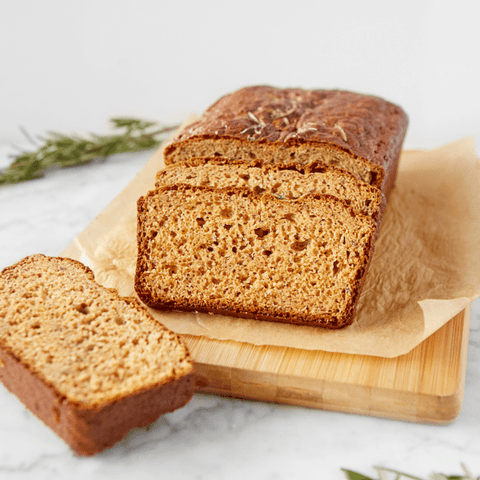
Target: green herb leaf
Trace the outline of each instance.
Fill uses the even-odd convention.
[[[85,165],[99,158],[105,159],[113,155],[120,153],[136,152],[157,147],[162,143],[166,134],[176,129],[178,125],[165,126],[161,127],[155,122],[125,117],[117,117],[110,120],[111,126],[118,132],[110,135],[102,135],[90,134],[87,138],[76,135],[67,135],[56,132],[49,132],[39,140],[43,143],[34,151],[27,151],[17,155],[11,165],[0,172],[0,184],[13,184],[39,178],[43,176],[49,169]],[[21,130],[30,142],[35,145],[37,144],[23,127]]]
[[[397,480],[405,479],[416,480],[422,480],[421,478],[408,474],[394,470],[381,467],[373,467],[377,472],[379,476],[379,480],[390,480],[388,479]],[[466,476],[452,475],[448,476],[440,473],[434,473],[429,476],[429,480],[480,480],[480,477],[474,478],[465,465],[461,464]],[[341,469],[349,480],[376,480],[371,478],[350,470],[345,469]],[[390,476],[388,475],[393,473],[394,477]]]
[[[342,469],[342,470],[345,474],[347,479],[352,480],[375,480],[371,478],[355,472],[346,469]]]

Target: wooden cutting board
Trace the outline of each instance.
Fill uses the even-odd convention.
[[[469,306],[409,353],[395,358],[385,358],[318,351],[311,351],[273,346],[258,346],[230,341],[223,341],[184,335],[196,363],[199,391],[235,397],[398,419],[410,421],[443,424],[452,421],[460,412],[463,396],[467,354],[470,311]]]
[[[234,397],[391,418],[417,422],[425,422],[442,424],[452,421],[460,412],[463,396],[467,354],[470,311],[469,307],[457,315],[408,354],[393,358],[386,358],[319,351],[313,351],[273,346],[257,346],[245,343],[209,339],[201,336],[183,335],[196,363],[198,391]],[[87,234],[83,241],[94,242],[107,230],[115,227],[119,217],[111,213],[127,209],[136,203],[138,195],[133,182],[86,228]],[[135,179],[150,188],[149,182],[153,184],[156,172],[163,162],[161,148]],[[82,261],[81,254],[75,241],[61,254]]]

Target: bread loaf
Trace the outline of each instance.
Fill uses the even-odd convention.
[[[307,194],[296,199],[289,199],[267,192],[256,192],[248,188],[220,188],[174,185],[153,190],[138,201],[138,254],[134,288],[142,301],[151,307],[159,309],[210,312],[269,321],[334,328],[346,326],[352,322],[356,303],[371,256],[377,223],[373,218],[356,212],[344,201],[330,195]]]
[[[135,299],[120,298],[114,290],[103,288],[95,282],[92,271],[80,263],[70,259],[33,255],[2,271],[0,275],[0,379],[26,406],[63,439],[78,455],[93,455],[121,440],[132,428],[145,426],[156,420],[161,414],[172,411],[186,404],[193,395],[194,383],[192,362],[186,347],[176,334],[168,330],[152,318],[145,307]]]
[[[248,162],[258,158],[263,163],[297,163],[303,165],[318,162],[340,167],[351,172],[359,179],[382,190],[387,198],[394,185],[399,157],[407,126],[407,117],[401,108],[378,97],[339,90],[305,90],[294,88],[281,89],[268,86],[255,86],[244,88],[223,97],[206,110],[200,118],[180,131],[164,149],[165,165],[171,164],[197,157],[220,156]]]
[[[386,201],[394,185],[400,153],[408,122],[402,108],[378,97],[337,90],[280,89],[267,86],[245,87],[221,98],[196,121],[180,130],[164,149],[165,168],[156,175],[156,188],[138,202],[138,256],[135,287],[140,298],[153,308],[207,311],[258,319],[339,329],[352,323],[356,304],[367,270]]]
[[[385,205],[385,199],[380,190],[356,179],[353,175],[346,171],[335,167],[329,167],[324,164],[314,163],[304,166],[296,164],[282,164],[270,165],[255,161],[248,163],[228,159],[221,157],[210,157],[193,159],[175,164],[159,171],[156,176],[156,187],[184,184],[198,186],[209,186],[214,188],[237,187],[246,187],[258,192],[269,192],[281,198],[295,199],[310,193],[331,195],[339,198],[351,205],[355,212],[368,215],[378,221]]]

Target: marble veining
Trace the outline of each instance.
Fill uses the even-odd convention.
[[[0,384],[0,479],[128,479],[132,478],[153,479],[343,479],[341,468],[347,468],[375,477],[373,464],[393,468],[426,478],[434,471],[452,474],[461,472],[460,462],[464,462],[475,475],[480,475],[480,323],[480,301],[476,300],[472,309],[464,403],[459,417],[448,426],[423,425],[378,418],[197,394],[185,408],[164,416],[147,428],[135,430],[114,447],[93,458],[79,458]],[[19,185],[0,187],[0,269],[32,253],[59,254],[133,178],[151,156],[152,151],[139,154],[121,156],[85,167],[52,172],[45,178]],[[0,166],[6,163],[4,158],[0,158]],[[0,147],[0,157],[6,150]]]

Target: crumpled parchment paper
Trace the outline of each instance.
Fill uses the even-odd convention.
[[[372,261],[361,295],[354,324],[341,330],[329,330],[205,314],[150,311],[160,322],[178,333],[263,345],[274,345],[305,349],[390,357],[406,354],[442,326],[480,295],[480,161],[475,155],[473,140],[468,138],[431,150],[402,151],[397,183],[389,199]],[[118,290],[121,295],[134,296],[133,280],[136,260],[136,200],[154,186],[155,172],[164,166],[161,148],[132,182],[61,254],[81,261],[92,269],[99,283]]]

